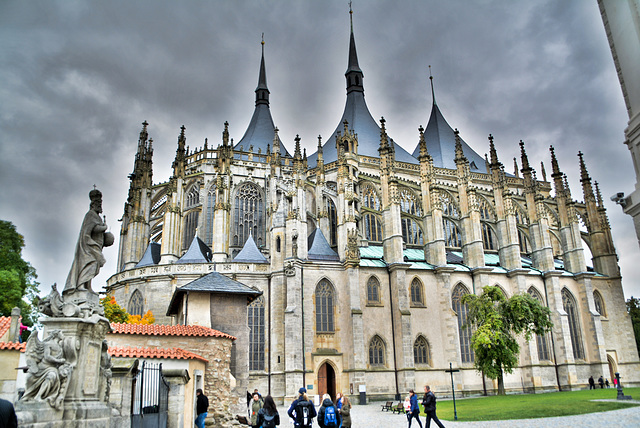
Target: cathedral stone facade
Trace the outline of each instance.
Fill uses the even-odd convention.
[[[118,272],[108,280],[108,291],[133,314],[152,310],[160,324],[196,324],[218,329],[239,338],[231,351],[234,380],[239,404],[247,389],[270,393],[277,399],[293,397],[303,385],[313,394],[342,392],[355,395],[364,386],[369,397],[389,398],[428,383],[441,394],[451,393],[450,364],[461,370],[453,375],[456,393],[471,394],[498,389],[496,384],[473,369],[474,355],[470,345],[471,329],[465,326],[467,308],[460,300],[465,293],[478,293],[484,285],[498,285],[506,296],[528,292],[551,309],[554,326],[551,333],[522,342],[518,368],[504,379],[507,391],[564,390],[584,386],[589,376],[610,378],[618,371],[627,384],[640,384],[640,367],[609,224],[597,183],[592,182],[580,153],[583,202],[575,200],[551,146],[549,180],[542,163],[538,177],[521,141],[519,158],[512,173],[506,171],[489,135],[489,156],[479,156],[447,122],[434,99],[428,126],[417,130],[414,151],[408,152],[387,134],[384,119],[374,120],[365,103],[363,81],[352,28],[346,77],[347,92],[345,110],[333,134],[324,142],[318,137],[317,152],[307,157],[296,136],[292,155],[284,145],[271,118],[263,48],[253,117],[243,137],[234,145],[226,122],[220,143],[189,150],[184,125],[180,130],[171,178],[165,183],[152,183],[152,143],[147,122],[143,123],[121,228]],[[584,245],[588,246],[593,259],[586,261]]]

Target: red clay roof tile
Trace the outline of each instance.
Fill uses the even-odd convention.
[[[11,321],[11,317],[3,316],[1,317],[0,318],[0,337],[1,337],[10,329]]]
[[[197,354],[178,348],[169,348],[165,349],[159,348],[140,348],[130,347],[109,347],[108,351],[111,356],[116,357],[143,358],[185,359],[183,360],[197,359],[208,363],[208,360]]]
[[[221,337],[236,340],[235,337],[217,330],[197,325],[160,325],[156,324],[148,325],[133,324],[111,323],[112,333],[121,334],[136,334],[147,335],[170,336],[196,336]]]
[[[26,347],[26,343],[5,342],[0,342],[0,350],[18,350],[21,352],[25,352]]]

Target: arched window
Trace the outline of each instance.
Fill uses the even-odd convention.
[[[186,201],[185,208],[187,209],[191,208],[195,206],[199,203],[199,188],[196,184],[190,188],[190,189],[186,196]]]
[[[541,361],[546,361],[550,360],[550,355],[548,345],[547,335],[536,335],[536,339],[538,355],[538,359]],[[544,305],[544,301],[540,293],[534,288],[530,286],[528,293],[541,304]]]
[[[364,220],[365,234],[365,238],[370,241],[377,242],[381,242],[383,237],[382,234],[382,229],[381,222],[378,216],[374,214],[370,213],[366,213],[363,218]]]
[[[133,294],[131,295],[128,306],[128,310],[129,314],[134,315],[138,315],[143,316],[144,312],[144,300],[142,294],[139,290],[135,290]]]
[[[205,225],[206,235],[205,237],[207,245],[212,246],[213,242],[214,222],[214,218],[216,199],[216,186],[212,185],[207,193],[206,223]]]
[[[264,234],[264,206],[263,197],[258,187],[254,184],[250,183],[246,183],[237,190],[235,198],[233,241],[233,246],[243,246],[251,233],[258,247],[263,246]]]
[[[405,244],[410,245],[424,245],[424,241],[422,229],[420,227],[413,219],[405,217],[404,216],[401,220],[402,233]]]
[[[371,366],[385,366],[385,346],[383,341],[380,337],[376,335],[371,340],[369,346],[369,362]]]
[[[249,370],[264,370],[265,366],[265,300],[263,296],[260,296],[251,303],[248,307],[248,325],[250,330],[249,337]]]
[[[414,278],[410,286],[411,304],[415,306],[424,306],[424,296],[423,287],[424,289],[422,282],[418,278]]]
[[[595,307],[596,311],[602,316],[606,316],[604,301],[599,291],[595,290],[594,290],[593,294]]]
[[[380,284],[377,278],[372,275],[367,282],[367,299],[368,303],[376,304],[380,303]]]
[[[472,335],[470,326],[465,326],[467,321],[468,313],[468,306],[461,301],[463,296],[469,292],[463,285],[459,284],[454,289],[452,295],[452,309],[456,312],[458,320],[458,327],[461,359],[462,363],[470,363],[474,362],[474,353],[471,347],[471,337]]]
[[[563,288],[562,293],[563,309],[567,314],[570,334],[571,338],[574,357],[576,359],[584,359],[585,356],[582,341],[578,308],[574,297],[567,288]]]
[[[446,193],[441,196],[441,200],[443,212],[443,216],[458,218],[459,214],[457,207],[452,200],[452,197]]]
[[[401,189],[399,193],[400,199],[400,207],[402,212],[408,214],[417,216],[421,216],[421,208],[417,198],[411,190],[407,189]]]
[[[528,237],[522,229],[518,228],[518,238],[519,242],[520,250],[521,253],[528,254],[530,253],[530,246]]]
[[[198,224],[199,215],[199,211],[195,210],[188,213],[185,218],[184,222],[183,237],[183,250],[186,251],[194,238],[195,237]]]
[[[451,220],[447,219],[443,219],[443,223],[445,242],[445,247],[456,248],[461,248],[462,244],[461,238],[461,234],[459,230],[457,225]]]
[[[430,348],[428,342],[424,336],[420,335],[414,342],[414,365],[431,365],[430,352]]]
[[[327,214],[329,221],[329,242],[331,246],[337,245],[337,211],[334,203],[331,198],[327,197]]]
[[[362,196],[364,207],[374,210],[379,211],[381,207],[380,199],[377,193],[372,185],[367,183],[361,186]]]
[[[334,326],[334,305],[335,301],[334,294],[335,296],[334,288],[328,280],[324,279],[317,285],[315,292],[316,314],[316,333],[332,333],[335,331]]]
[[[485,250],[497,250],[498,246],[497,240],[490,223],[494,223],[495,219],[492,208],[490,206],[488,201],[481,197],[480,208],[481,230],[482,230],[483,246]]]

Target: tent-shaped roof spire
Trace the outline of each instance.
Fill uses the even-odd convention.
[[[136,266],[136,268],[141,267],[155,265],[159,263],[161,257],[160,256],[161,244],[151,241],[148,246],[143,256]]]
[[[251,234],[250,234],[244,245],[242,249],[236,256],[233,260],[233,262],[254,263],[268,263],[267,259],[262,254],[258,248]]]
[[[264,55],[264,32],[261,44],[262,54],[259,74],[258,85],[255,91],[256,95],[255,109],[248,127],[244,135],[237,144],[233,145],[236,151],[242,146],[243,150],[247,150],[252,146],[255,153],[260,149],[262,153],[267,153],[267,146],[272,142],[275,126],[270,112],[269,103],[269,96],[270,92],[267,86],[266,71]],[[282,156],[291,157],[282,143],[280,140],[281,152]]]
[[[338,261],[340,260],[338,255],[329,245],[320,228],[316,228],[308,237],[308,260],[315,260]]]
[[[175,262],[176,264],[193,263],[210,263],[211,250],[203,241],[199,239],[196,231],[196,234],[193,239],[188,250],[180,259]]]
[[[425,131],[425,138],[429,154],[432,156],[435,167],[451,169],[455,169],[455,151],[456,143],[454,131],[443,116],[435,100],[434,85],[430,67],[430,78],[433,104],[429,121]],[[468,159],[471,172],[484,172],[485,159],[471,148],[464,140],[460,139],[464,156]],[[420,153],[419,143],[415,148],[412,154],[416,158]]]
[[[344,129],[344,121],[348,122],[350,130],[357,134],[358,142],[358,155],[379,158],[378,148],[380,143],[380,127],[369,111],[364,98],[363,73],[358,63],[352,17],[353,11],[350,6],[350,18],[351,26],[348,65],[346,73],[347,99],[343,114],[333,133],[326,141],[323,147],[323,161],[327,164],[337,160],[336,135]],[[418,160],[393,141],[397,161],[409,163],[418,164]],[[318,154],[317,152],[308,157],[308,165],[311,169],[316,166]]]

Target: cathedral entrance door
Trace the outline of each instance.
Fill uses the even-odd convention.
[[[335,372],[332,366],[328,362],[324,362],[320,367],[318,374],[318,392],[321,398],[325,393],[330,395],[332,400],[335,400],[336,394],[336,379]]]

